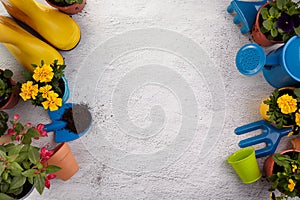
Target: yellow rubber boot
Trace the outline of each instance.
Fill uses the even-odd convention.
[[[80,28],[76,22],[69,16],[58,11],[57,10],[43,4],[36,2],[33,0],[0,0],[10,15],[28,25],[38,33],[53,46],[61,50],[68,50],[72,49],[79,43],[80,39]]]
[[[14,56],[18,62],[22,65],[28,70],[33,70],[32,64],[39,64],[43,60],[50,65],[54,60],[58,60],[58,63],[63,64],[64,62],[63,58],[59,52],[51,46],[35,37],[22,28],[13,20],[8,17],[0,16],[0,41]]]

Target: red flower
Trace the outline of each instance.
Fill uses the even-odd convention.
[[[50,180],[55,178],[57,176],[54,174],[49,174],[46,176],[45,183],[45,187],[49,189],[50,187]]]
[[[15,132],[17,131],[14,131],[11,127],[9,130],[8,128],[7,135],[10,136],[18,134]]]
[[[54,151],[50,150],[52,151],[48,151],[44,146],[42,149],[41,147],[40,154],[41,161],[42,163],[50,159],[51,156],[53,155]]]
[[[17,114],[15,115],[14,116],[14,121],[17,121],[19,119],[19,115]]]
[[[48,136],[46,130],[45,132],[44,124],[38,124],[36,128],[35,129],[39,132],[41,137],[43,137]]]

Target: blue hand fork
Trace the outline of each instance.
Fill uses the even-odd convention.
[[[242,140],[238,143],[241,148],[249,147],[248,146],[256,145],[261,143],[265,143],[266,147],[259,149],[255,151],[256,155],[257,159],[258,158],[270,155],[274,153],[282,137],[288,135],[292,130],[292,128],[288,128],[278,129],[271,124],[264,120],[260,120],[252,123],[241,126],[235,129],[235,133],[236,135],[240,135],[251,132],[252,131],[258,130],[262,130],[262,134],[253,137]]]

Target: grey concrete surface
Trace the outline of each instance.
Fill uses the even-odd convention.
[[[41,196],[35,191],[26,199],[33,200],[61,200],[132,199],[241,199],[246,200],[269,199],[268,189],[270,185],[264,178],[255,183],[248,185],[243,184],[226,161],[227,156],[239,149],[237,144],[241,140],[254,134],[235,136],[234,129],[239,126],[260,119],[258,108],[261,100],[269,95],[274,89],[266,83],[261,73],[253,77],[243,77],[235,68],[235,54],[241,46],[250,42],[249,35],[241,35],[238,27],[233,24],[233,17],[225,11],[229,0],[88,0],[84,11],[72,17],[80,24],[82,34],[80,44],[72,51],[61,52],[67,65],[66,74],[71,90],[70,102],[87,104],[92,112],[93,122],[91,130],[81,139],[69,143],[81,168],[71,179],[65,182],[56,179],[51,182],[51,188]],[[35,108],[28,102],[20,102],[15,108],[9,111],[10,114],[19,113],[22,121],[30,121],[34,123],[46,123],[50,122],[46,112],[39,108]],[[0,49],[0,67],[14,69],[16,79],[20,81],[22,68],[1,44]],[[37,143],[40,145],[53,144],[53,133]],[[279,151],[288,147],[288,138],[284,138],[280,144]],[[7,15],[5,9],[0,5],[0,14]],[[260,168],[265,158],[259,160]]]

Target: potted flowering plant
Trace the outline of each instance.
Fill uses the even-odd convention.
[[[19,93],[19,89],[17,88],[15,83],[12,79],[13,73],[11,70],[7,69],[3,70],[0,70],[0,110],[7,109],[14,107],[18,102],[19,101],[19,97],[18,95]]]
[[[10,136],[12,141],[17,141],[14,143],[4,144],[0,145],[0,199],[16,199],[23,197],[35,187],[38,192],[42,194],[45,187],[50,188],[50,179],[56,178],[55,177],[54,173],[61,169],[53,165],[49,165],[45,166],[44,163],[50,158],[54,151],[49,151],[45,148],[39,148],[32,145],[32,139],[37,139],[48,135],[44,129],[44,125],[40,124],[36,126],[32,126],[29,122],[25,125],[19,122],[18,123],[19,116],[15,114],[13,122],[11,120],[12,127],[7,130],[7,135]]]
[[[260,107],[260,111],[263,118],[276,125],[276,127],[280,129],[284,127],[291,126],[293,127],[293,131],[288,135],[294,134],[298,134],[300,125],[300,88],[283,88],[279,89],[275,89],[271,96],[263,101]]]
[[[48,4],[67,14],[76,14],[81,11],[84,7],[86,3],[86,0],[46,0]]]
[[[252,35],[255,42],[263,46],[269,46],[275,43],[280,43],[285,42],[293,36],[296,35],[300,36],[300,12],[299,3],[291,0],[278,0],[269,2],[262,6],[257,15],[255,24],[253,25]]]
[[[32,104],[38,106],[43,106],[44,109],[48,109],[51,111],[57,110],[67,100],[68,96],[68,86],[65,78],[64,77],[64,73],[65,65],[58,64],[57,59],[51,64],[45,64],[42,60],[40,66],[34,65],[33,63],[34,70],[33,72],[29,71],[24,72],[24,76],[27,81],[19,85],[21,89],[20,95],[24,101],[31,100]]]
[[[271,190],[270,199],[275,200],[288,199],[288,197],[300,197],[300,169],[299,171],[300,163],[300,151],[291,149],[278,154],[271,156],[265,161],[264,165],[264,169],[266,176],[269,181],[273,183],[269,190],[270,192]],[[277,188],[281,193],[280,195],[276,197],[274,192]]]

